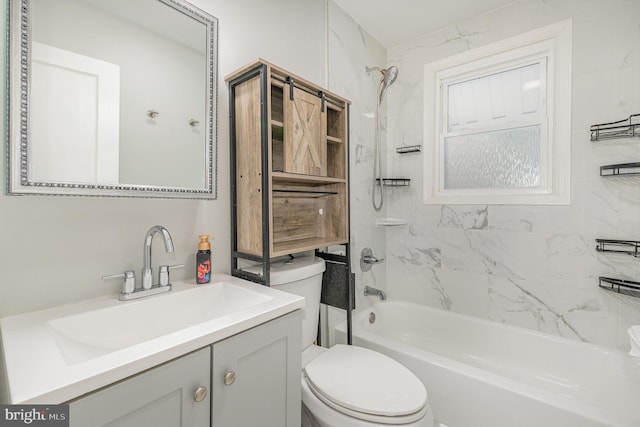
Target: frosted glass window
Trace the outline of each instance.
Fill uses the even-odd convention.
[[[535,188],[540,186],[540,125],[524,127],[490,132],[476,133],[471,135],[459,136],[445,138],[444,149],[444,189],[508,188]]]
[[[570,203],[571,117],[571,21],[567,20],[429,63],[424,66],[424,202],[428,204],[566,204]]]
[[[544,84],[544,75],[540,72],[545,61],[541,59],[535,62],[459,81],[455,80],[445,85],[446,93],[443,102],[446,106],[446,129],[443,133],[443,173],[444,189],[504,189],[535,188],[541,186],[541,125],[544,118],[543,94],[540,89]]]

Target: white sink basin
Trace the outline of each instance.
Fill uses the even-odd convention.
[[[210,284],[200,285],[184,282],[174,282],[172,291],[131,301],[119,301],[115,295],[0,319],[0,341],[2,345],[4,367],[0,367],[0,375],[6,373],[6,389],[0,388],[0,402],[14,404],[61,403],[128,377],[303,307],[304,298],[223,274],[214,274]]]
[[[113,351],[122,349],[208,321],[263,303],[274,298],[231,283],[223,282],[215,286],[202,286],[176,290],[168,293],[144,298],[107,307],[50,320],[46,324],[51,328],[55,340],[68,364],[79,363]]]

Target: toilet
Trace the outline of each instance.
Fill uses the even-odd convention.
[[[271,263],[271,287],[305,297],[306,306],[303,310],[302,341],[302,427],[363,427],[395,425],[417,427],[430,427],[434,425],[433,415],[428,403],[426,389],[419,379],[404,366],[387,356],[369,349],[347,345],[337,345],[328,349],[314,344],[317,332],[322,280],[325,264],[323,259],[312,256],[304,256],[287,261]]]

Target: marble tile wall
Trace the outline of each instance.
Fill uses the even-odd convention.
[[[332,1],[328,1],[328,89],[352,101],[350,115],[350,189],[352,270],[356,275],[356,306],[360,307],[370,304],[369,297],[364,297],[363,290],[365,285],[383,287],[386,275],[386,265],[382,264],[374,267],[370,272],[363,273],[359,267],[359,256],[364,247],[372,248],[375,254],[385,253],[386,243],[386,230],[375,227],[375,220],[378,215],[371,206],[371,197],[373,173],[373,144],[375,136],[375,120],[376,104],[379,76],[366,76],[365,66],[384,66],[386,62],[386,50],[339,7]],[[330,310],[328,317],[329,331],[335,323],[346,321],[345,313],[340,310]]]
[[[640,0],[519,0],[501,8],[388,49],[387,62],[400,68],[399,78],[387,93],[387,159],[390,174],[412,178],[411,187],[391,190],[385,215],[407,217],[409,226],[386,230],[386,290],[393,297],[597,344],[628,349],[626,330],[631,324],[640,324],[640,299],[613,294],[598,288],[598,275],[640,280],[640,260],[629,256],[597,253],[595,238],[640,239],[640,179],[600,178],[599,165],[640,160],[640,139],[589,142],[589,125],[623,119],[640,110]],[[396,146],[421,144],[423,140],[423,64],[569,18],[573,20],[572,149],[572,175],[571,206],[427,205],[422,204],[422,154],[401,156],[395,153]],[[356,241],[371,230],[357,225],[354,230]],[[371,189],[355,180],[363,191]]]

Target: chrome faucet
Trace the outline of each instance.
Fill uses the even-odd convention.
[[[144,263],[142,271],[142,288],[146,290],[151,288],[153,285],[153,277],[151,261],[151,249],[153,238],[156,233],[161,233],[164,240],[165,249],[167,253],[173,253],[174,251],[173,241],[169,232],[164,226],[157,225],[150,228],[145,235],[144,244]]]
[[[364,286],[364,295],[366,296],[375,295],[379,296],[380,300],[383,301],[387,299],[386,293],[383,291],[379,289],[368,286]]]
[[[151,248],[154,235],[159,232],[162,235],[167,253],[172,253],[174,250],[173,242],[171,236],[166,228],[159,225],[150,228],[145,235],[144,246],[144,263],[142,271],[142,284],[140,288],[136,288],[135,281],[135,273],[130,270],[123,273],[101,277],[103,280],[123,278],[124,280],[122,290],[119,297],[120,300],[128,300],[140,298],[146,296],[170,291],[172,288],[169,277],[169,271],[176,268],[184,267],[184,264],[170,266],[164,265],[160,266],[159,271],[158,283],[154,286],[153,281],[153,275],[151,261]]]
[[[362,271],[365,272],[371,270],[372,265],[380,263],[384,261],[384,258],[376,258],[373,254],[372,248],[365,248],[361,251],[360,266]]]

